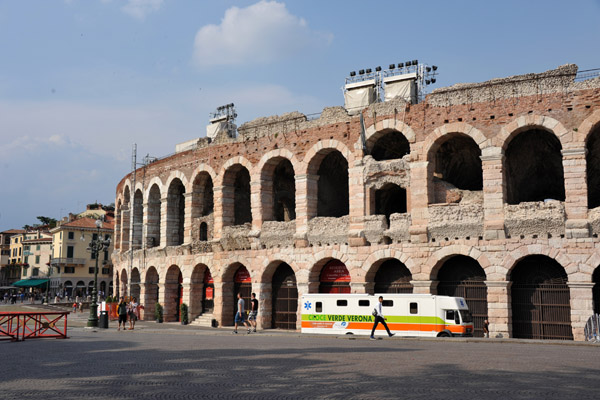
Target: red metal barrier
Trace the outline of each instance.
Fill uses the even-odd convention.
[[[22,341],[26,339],[37,338],[60,338],[64,339],[68,338],[67,333],[67,317],[70,312],[0,312],[0,340]]]

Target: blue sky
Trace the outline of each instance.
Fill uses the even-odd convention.
[[[436,87],[551,69],[566,63],[577,63],[581,69],[600,68],[599,1],[431,1],[427,2],[303,0],[291,1],[115,0],[0,0],[0,177],[0,230],[36,223],[38,214],[58,218],[96,201],[106,204],[114,201],[116,183],[129,172],[132,143],[138,144],[138,155],[162,156],[173,152],[175,144],[204,135],[210,112],[224,103],[236,103],[239,124],[260,117],[298,110],[306,114],[319,113],[324,106],[343,105],[341,88],[349,71],[415,59],[440,66]]]

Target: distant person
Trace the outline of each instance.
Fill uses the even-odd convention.
[[[77,312],[78,305],[75,301],[72,305],[72,312],[76,314]]]
[[[256,320],[258,309],[259,302],[256,298],[256,294],[252,292],[251,297],[252,297],[251,302],[251,309],[248,318],[248,320],[250,324],[253,329],[253,332],[256,332],[257,323]]]
[[[120,296],[120,301],[117,308],[118,318],[118,330],[119,332],[121,328],[121,324],[123,325],[123,329],[126,330],[127,314],[127,304],[125,301],[123,296]]]
[[[386,323],[386,319],[383,314],[382,310],[383,296],[379,296],[379,301],[376,305],[373,312],[374,316],[374,323],[371,334],[370,339],[373,340],[377,340],[374,336],[375,330],[379,323],[382,323],[385,328],[390,338],[396,334],[391,333]]]
[[[130,326],[129,330],[134,330],[135,324],[138,318],[138,307],[137,298],[133,297],[128,306],[128,313]]]
[[[238,293],[237,296],[238,300],[237,305],[237,311],[235,315],[235,325],[234,329],[233,334],[237,334],[238,324],[242,323],[248,328],[247,332],[249,335],[251,331],[248,323],[245,319],[245,312],[244,310],[245,306],[245,302],[242,297],[242,293]]]
[[[484,336],[485,338],[489,338],[489,322],[487,318],[484,322],[483,326],[483,330]]]

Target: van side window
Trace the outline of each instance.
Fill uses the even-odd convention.
[[[361,307],[366,307],[370,306],[370,301],[368,300],[359,300],[358,305]]]
[[[391,300],[383,300],[382,305],[384,307],[393,307],[393,301]]]
[[[410,303],[410,314],[418,314],[418,303]]]
[[[446,320],[454,320],[455,316],[454,315],[454,310],[446,310]]]
[[[318,312],[322,312],[322,302],[316,302],[315,305],[315,311]]]
[[[344,307],[348,305],[348,301],[346,300],[337,300],[337,306],[342,307]]]

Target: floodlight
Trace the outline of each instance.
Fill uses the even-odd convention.
[[[360,71],[359,69],[359,74],[362,75],[366,72],[364,71],[366,70],[362,69]]]
[[[418,64],[418,60],[412,60],[412,64],[415,66],[419,65]]]
[[[435,71],[439,68],[435,65],[432,66],[433,71]]]
[[[356,71],[351,71],[350,74],[351,78],[352,77],[356,75]]]
[[[390,64],[389,67],[389,69],[395,69],[395,64]]]
[[[406,61],[405,64],[407,67],[411,66],[412,64],[412,62],[410,61]]]
[[[403,68],[404,67],[404,63],[398,63],[398,68]]]
[[[435,83],[436,81],[435,77],[434,79],[433,77],[431,80],[431,83]]]
[[[425,82],[428,86],[431,82],[430,80],[426,80]]]
[[[426,71],[429,72],[431,72],[431,67],[427,66],[429,67],[426,67]]]
[[[381,71],[381,66],[378,66],[374,69],[378,72]]]
[[[366,70],[367,75],[368,74],[372,72],[373,71],[369,68],[367,69]]]

